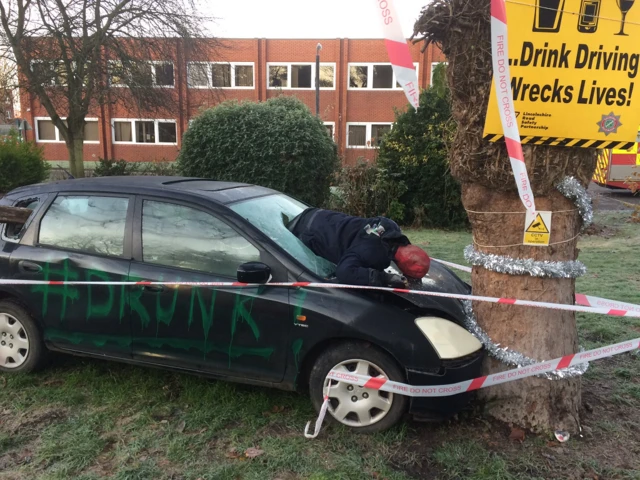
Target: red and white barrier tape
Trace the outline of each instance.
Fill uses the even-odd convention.
[[[583,294],[575,293],[575,304],[578,305],[590,307],[597,307],[631,311],[640,313],[640,305],[602,298]],[[469,267],[433,258],[432,260],[458,270],[471,273],[472,269]]]
[[[375,0],[377,10],[380,21],[383,28],[386,48],[397,82],[401,85],[410,104],[417,110],[419,106],[419,86],[417,74],[408,44],[404,36],[397,12],[392,0]]]
[[[386,291],[396,293],[411,294],[465,300],[553,309],[615,316],[640,318],[640,311],[600,307],[593,307],[514,299],[450,293],[382,287],[350,285],[330,283],[296,282],[291,283],[279,282],[274,282],[266,284],[250,284],[238,282],[187,282],[179,281],[175,282],[163,281],[117,281],[111,282],[89,281],[49,281],[0,279],[0,285],[32,285],[107,286],[153,286],[157,285],[172,286],[205,287],[252,288],[269,286],[274,287],[304,287],[308,288]]]
[[[406,384],[389,380],[383,377],[373,377],[361,375],[342,370],[332,370],[328,373],[327,378],[333,380],[376,390],[413,397],[442,397],[451,396],[517,380],[570,367],[575,365],[609,357],[635,350],[640,349],[640,338],[631,340],[574,354],[543,362],[494,374],[452,384],[420,386]],[[304,433],[307,438],[315,438],[319,435],[323,421],[325,417],[330,399],[330,391],[328,390],[315,426],[315,431],[313,435],[307,435],[308,423]]]
[[[516,181],[521,201],[528,210],[535,214],[536,210],[534,198],[526,168],[516,116],[511,84],[508,49],[508,33],[505,0],[491,0],[491,28],[493,73],[499,111],[509,158]]]
[[[331,370],[327,377],[334,380],[373,389],[415,397],[439,397],[450,396],[513,381],[570,367],[579,364],[586,363],[639,349],[640,345],[640,337],[615,344],[561,357],[527,366],[452,384],[443,385],[417,386],[392,381],[385,378],[365,376],[342,370]]]

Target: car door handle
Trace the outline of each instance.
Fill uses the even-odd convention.
[[[160,293],[164,291],[165,287],[162,285],[146,285],[142,288],[146,291],[152,293]]]
[[[42,272],[42,267],[39,265],[35,263],[28,261],[21,261],[18,263],[19,269],[22,273],[38,273]]]

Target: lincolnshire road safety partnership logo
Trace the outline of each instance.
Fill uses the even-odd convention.
[[[607,115],[602,115],[601,121],[597,122],[599,128],[598,133],[603,133],[607,136],[612,133],[617,133],[618,129],[622,124],[620,120],[620,115],[616,115],[612,112]]]

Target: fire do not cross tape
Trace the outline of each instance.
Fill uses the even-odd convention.
[[[615,316],[640,318],[640,310],[635,308],[629,309],[572,305],[516,299],[428,291],[369,286],[364,286],[329,283],[297,282],[273,282],[265,284],[250,284],[238,282],[197,282],[141,281],[50,281],[28,280],[0,279],[0,285],[26,286],[43,285],[98,286],[157,286],[180,287],[245,288],[282,287],[297,288],[340,289],[383,291],[396,293],[409,294],[473,301],[553,309]]]
[[[521,379],[570,367],[575,365],[609,357],[636,350],[640,348],[640,338],[635,339],[570,355],[520,368],[514,369],[453,384],[421,386],[411,385],[392,381],[385,378],[365,376],[342,370],[331,370],[327,376],[328,379],[360,386],[367,388],[414,397],[440,397],[451,396]]]

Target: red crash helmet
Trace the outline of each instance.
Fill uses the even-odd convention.
[[[398,247],[394,258],[395,262],[404,275],[416,279],[420,279],[428,273],[430,266],[430,258],[426,252],[419,247],[412,245]]]

